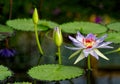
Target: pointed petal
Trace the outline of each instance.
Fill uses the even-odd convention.
[[[109,60],[109,58],[108,58],[97,49],[94,49],[95,52],[101,57],[107,60]]]
[[[64,46],[67,48],[73,50],[81,50],[83,48],[75,47],[70,47]]]
[[[104,40],[107,36],[107,34],[106,34],[100,38],[96,40],[96,43],[100,43],[104,41]]]
[[[81,32],[77,32],[76,39],[81,42],[83,41],[84,37],[84,36],[79,33]]]
[[[85,48],[85,45],[84,47],[83,43],[80,42],[78,43],[73,42],[73,44],[77,47]]]
[[[74,57],[82,51],[80,50],[77,51],[70,55],[69,59],[73,58]]]
[[[84,58],[85,58],[84,54],[82,52],[78,57],[74,63],[75,64],[82,60]]]
[[[79,43],[79,41],[74,38],[70,36],[69,35],[69,39],[73,42]]]
[[[89,49],[84,49],[83,52],[85,57],[87,57],[89,54],[90,53]]]
[[[96,36],[91,33],[87,35],[86,38],[86,39],[90,39],[95,40],[96,38]]]
[[[98,48],[114,48],[110,46],[106,46],[108,45],[112,43],[113,42],[103,42],[103,43],[98,45]]]
[[[69,38],[73,43],[75,46],[85,48],[84,44],[81,42],[70,36],[69,37]]]
[[[93,49],[90,53],[90,54],[98,60],[99,58],[97,54]]]

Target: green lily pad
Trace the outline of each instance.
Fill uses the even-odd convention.
[[[120,33],[108,33],[108,37],[104,40],[109,41],[110,41],[114,43],[120,43]]]
[[[108,24],[107,27],[112,30],[119,31],[120,33],[120,22],[116,22],[114,23]]]
[[[9,36],[11,36],[14,31],[13,30],[13,29],[8,26],[2,25],[0,23],[0,41],[4,39]]]
[[[54,28],[58,26],[60,26],[56,23],[51,21],[44,20],[40,20],[40,24],[41,24],[50,28]]]
[[[15,19],[13,20],[8,20],[6,24],[11,27],[17,30],[28,31],[34,31],[34,25],[32,19]],[[38,22],[38,31],[45,31],[49,29],[47,28],[55,27],[57,24],[51,21],[41,20]]]
[[[74,78],[79,76],[83,75],[83,71],[84,73],[83,69],[81,69],[77,67],[71,66],[67,66],[55,64],[49,64],[47,65],[41,65],[31,68],[28,72],[29,75],[33,78],[38,80],[51,81],[58,81],[68,79]]]
[[[61,25],[60,26],[60,27],[64,33],[65,32],[74,34],[78,31],[79,31],[85,34],[92,33],[102,33],[108,30],[107,29],[105,26],[98,24],[90,22],[67,22],[69,23],[65,23]]]
[[[13,29],[8,26],[2,25],[0,23],[0,33],[13,33]]]
[[[0,81],[3,80],[4,80],[8,77],[12,75],[11,71],[9,71],[7,67],[5,67],[2,65],[0,65]]]

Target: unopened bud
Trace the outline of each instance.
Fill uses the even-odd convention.
[[[55,29],[54,27],[53,38],[55,43],[58,47],[61,46],[61,45],[63,41],[63,37],[62,36],[61,29],[57,27]]]
[[[38,17],[38,13],[36,8],[35,8],[33,13],[33,17],[32,17],[34,25],[35,24],[37,24],[39,19]]]

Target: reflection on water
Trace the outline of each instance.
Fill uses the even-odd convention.
[[[25,72],[23,73],[16,73],[10,78],[5,82],[10,82],[12,83],[16,81],[21,81],[19,82],[23,81],[32,82],[34,84],[120,84],[120,71],[112,70],[108,71],[110,70],[92,70],[94,71],[85,72],[87,73],[83,75],[83,76],[69,80],[65,80],[56,82],[52,81],[54,82],[44,81],[37,81],[37,79],[35,83],[34,80],[35,79],[30,78]]]

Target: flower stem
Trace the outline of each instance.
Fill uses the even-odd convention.
[[[87,62],[88,64],[88,70],[91,70],[91,64],[90,60],[90,56],[89,54]]]
[[[58,60],[59,64],[62,64],[61,56],[60,47],[59,45],[58,48]]]
[[[41,54],[43,55],[43,51],[40,44],[38,34],[37,28],[37,24],[34,24],[35,33],[37,45],[38,45],[38,48]]]

